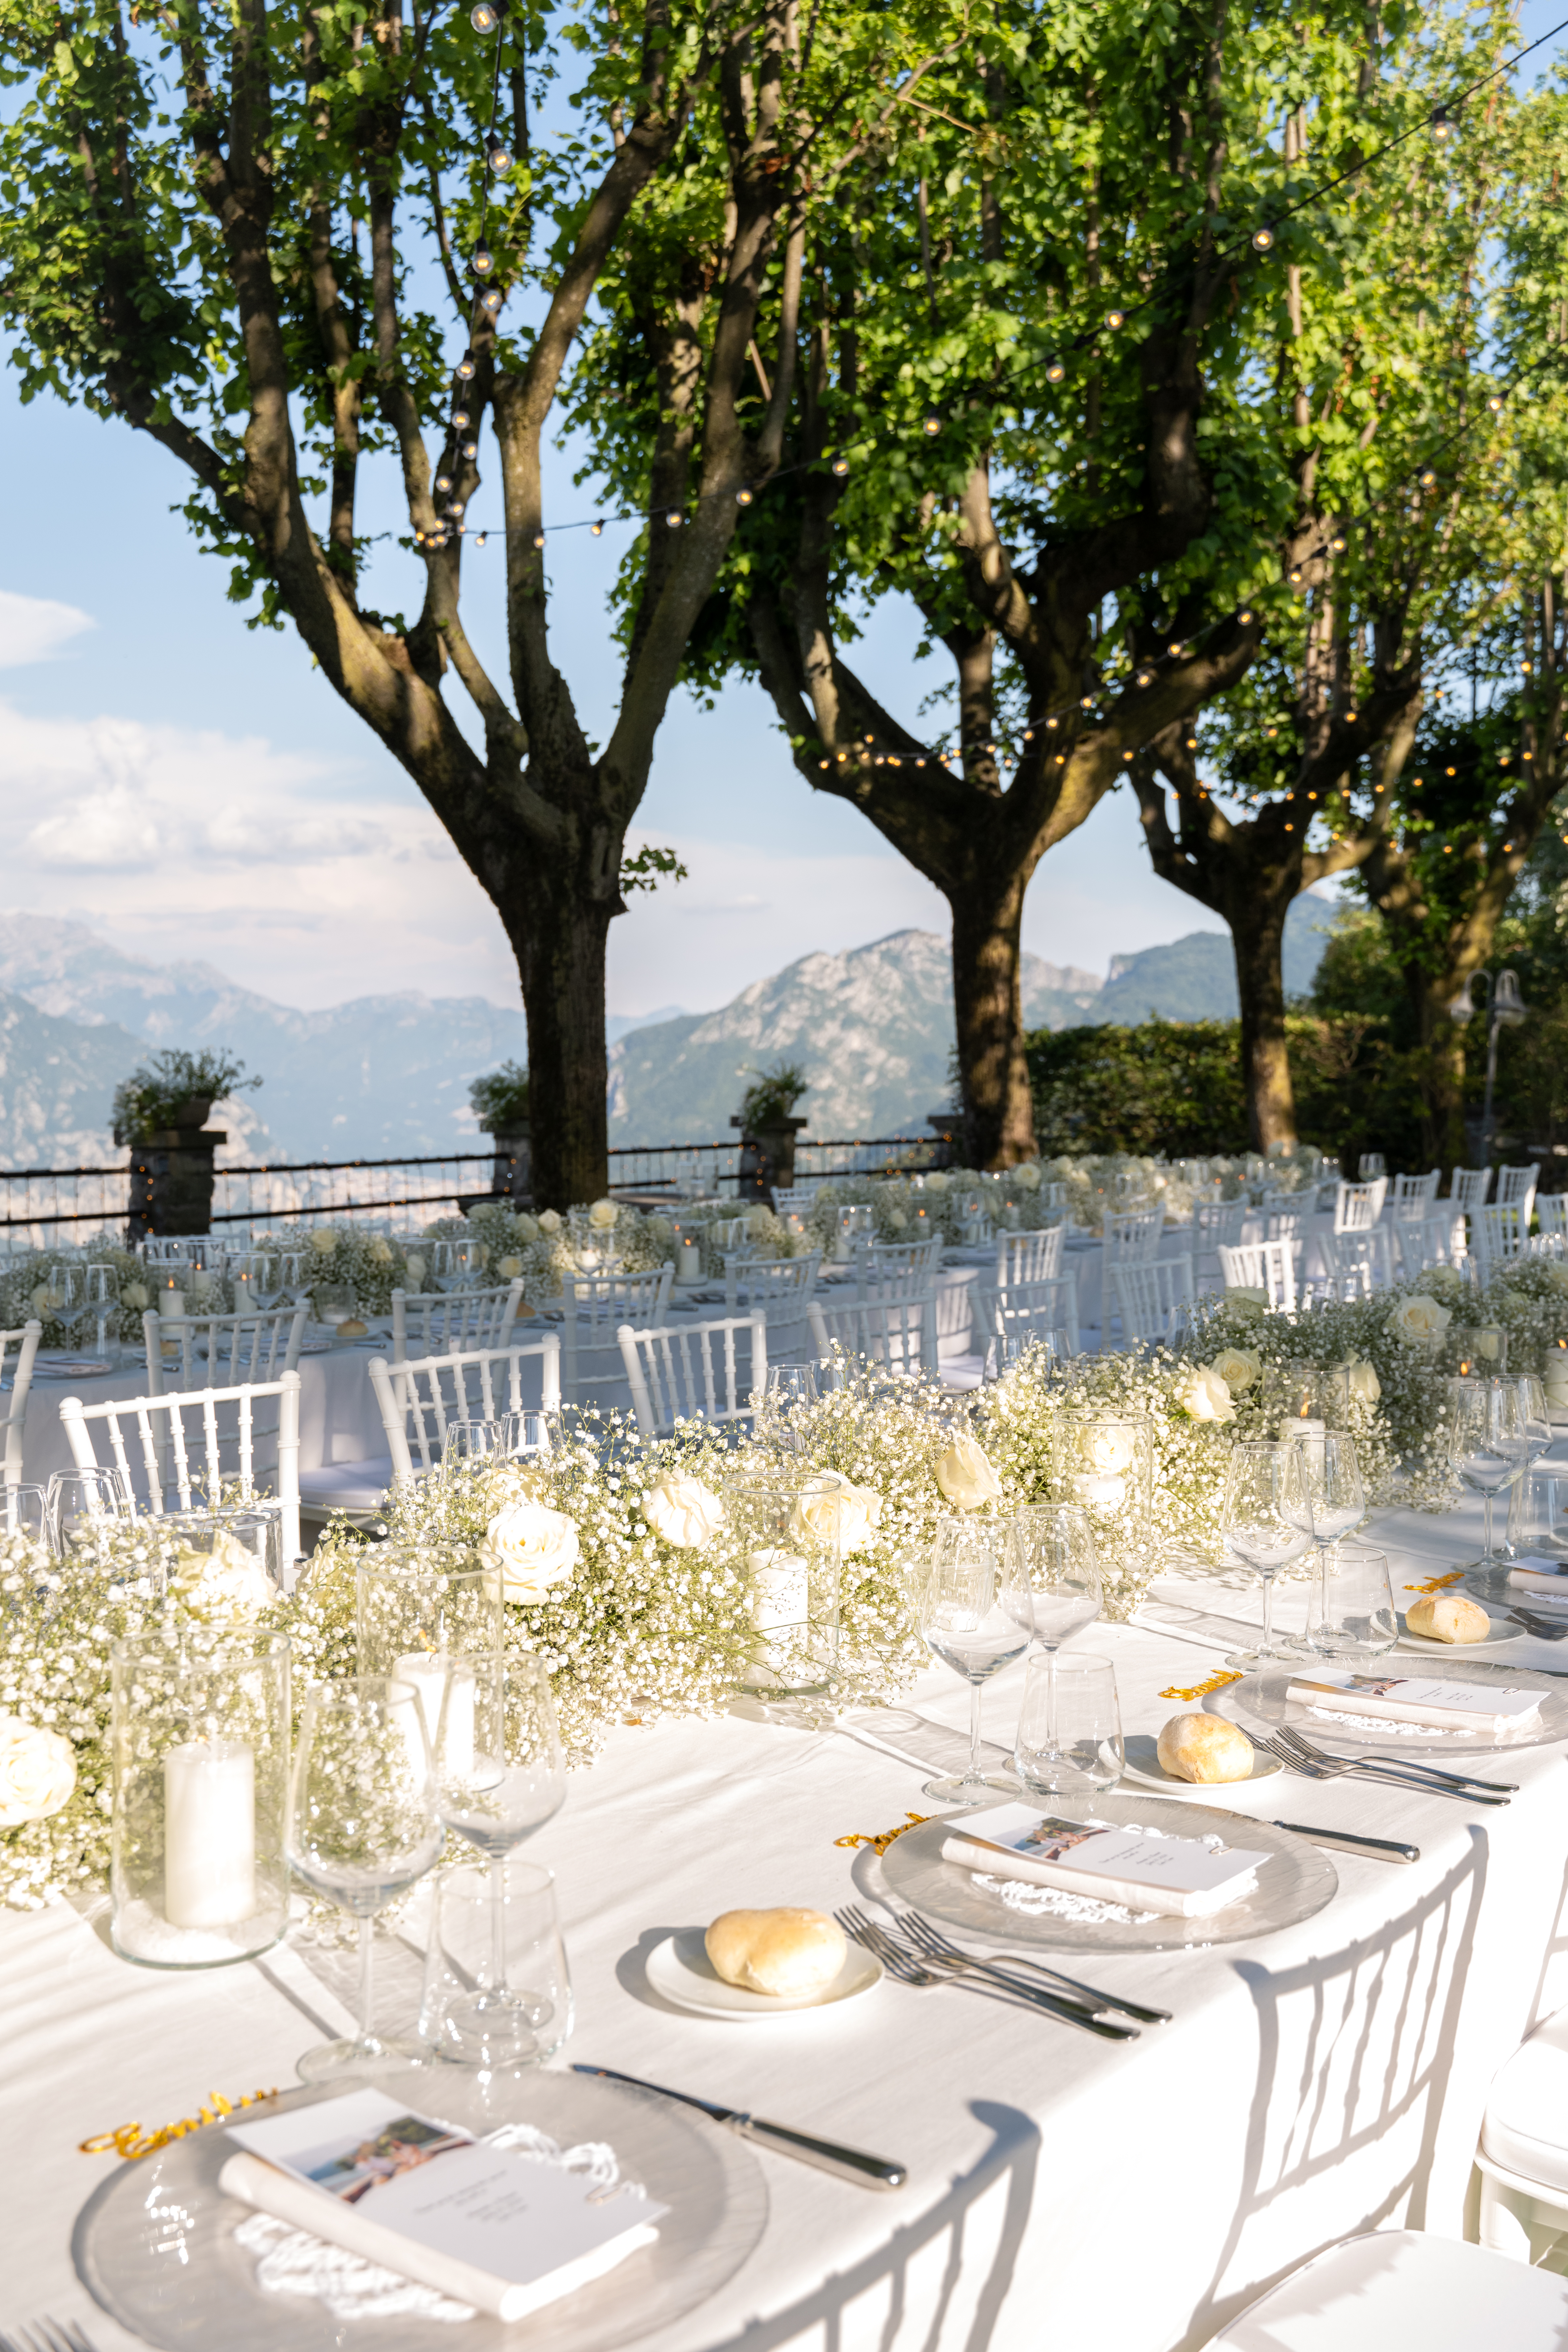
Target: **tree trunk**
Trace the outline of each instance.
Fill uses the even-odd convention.
[[[621,907],[618,898],[584,901],[569,872],[552,876],[539,865],[519,900],[502,909],[519,968],[527,1022],[534,1206],[560,1211],[604,1197],[607,1191],[607,1058],[605,1035],[605,962],[609,922]]]
[[[1430,974],[1407,967],[1407,982],[1413,996],[1420,1040],[1419,1083],[1422,1099],[1422,1140],[1425,1163],[1447,1169],[1468,1164],[1469,1155],[1464,1114],[1467,1062],[1464,1029],[1451,1018],[1447,1006],[1458,992],[1458,985],[1446,978],[1435,984]]]
[[[1293,1145],[1297,1140],[1293,1085],[1287,1055],[1282,953],[1284,921],[1292,897],[1279,901],[1258,892],[1237,894],[1229,910],[1240,1010],[1240,1048],[1249,1129],[1255,1149],[1266,1154],[1277,1145]]]
[[[952,949],[956,1028],[967,1160],[977,1169],[1005,1169],[1036,1156],[1032,1093],[1024,1051],[1019,966],[1024,881],[1013,874],[1000,886],[984,881],[947,888],[952,921]]]

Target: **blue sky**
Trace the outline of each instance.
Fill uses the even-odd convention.
[[[515,971],[497,918],[403,773],[323,683],[293,635],[250,630],[226,595],[226,567],[198,552],[174,507],[185,491],[181,468],[150,440],[47,398],[22,408],[9,370],[0,373],[0,423],[9,520],[0,563],[0,842],[5,904],[79,918],[140,954],[208,959],[239,982],[302,1007],[399,987],[517,1002]],[[850,948],[907,925],[946,930],[944,903],[853,810],[811,792],[792,768],[759,690],[737,685],[709,712],[678,698],[662,730],[639,834],[678,846],[691,879],[638,901],[612,931],[609,1008],[618,1013],[712,1006],[802,954]],[[1025,945],[1050,961],[1104,971],[1109,957],[1222,923],[1149,872],[1131,795],[1121,790],[1040,866],[1026,907]],[[612,531],[555,542],[552,631],[590,728],[601,735],[618,669],[603,614],[616,550]],[[916,632],[896,609],[882,611],[857,658],[891,706],[912,721],[936,666],[911,662]],[[469,631],[499,648],[497,593],[473,554],[464,596]],[[416,565],[389,557],[367,593],[391,608],[416,603]],[[1534,0],[1521,11],[1521,38],[1531,39],[1556,17]],[[584,510],[562,461],[554,512]]]

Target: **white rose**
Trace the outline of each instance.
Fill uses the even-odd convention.
[[[606,1229],[613,1226],[616,1221],[617,1212],[616,1204],[607,1198],[596,1201],[590,1206],[587,1213],[589,1224],[598,1229]]]
[[[826,1543],[837,1538],[841,1552],[847,1555],[864,1549],[881,1520],[882,1499],[873,1489],[855,1486],[846,1475],[830,1470],[815,1472],[808,1487],[797,1500],[791,1519],[791,1532],[795,1539]]]
[[[1042,1181],[1042,1171],[1036,1162],[1024,1162],[1012,1171],[1012,1182],[1026,1190],[1037,1189]]]
[[[935,1479],[944,1497],[959,1510],[973,1510],[1001,1498],[1002,1488],[994,1468],[979,1444],[969,1432],[958,1431],[935,1465]]]
[[[312,1250],[323,1256],[333,1254],[337,1246],[338,1239],[335,1232],[329,1228],[318,1228],[311,1231],[310,1245]]]
[[[655,1531],[678,1549],[704,1549],[726,1517],[721,1499],[698,1479],[673,1469],[663,1472],[643,1497],[643,1514]]]
[[[394,1255],[391,1245],[384,1237],[378,1236],[372,1241],[370,1254],[372,1261],[379,1265],[386,1265],[392,1263]]]
[[[169,1580],[171,1590],[183,1598],[191,1615],[214,1622],[228,1618],[252,1620],[277,1597],[261,1559],[235,1536],[220,1528],[209,1553],[184,1545],[176,1552]]]
[[[1239,1286],[1225,1291],[1222,1303],[1223,1309],[1232,1320],[1246,1325],[1260,1320],[1268,1311],[1268,1298],[1267,1291],[1247,1286]]]
[[[905,1227],[907,1221],[905,1213],[898,1210],[889,1211],[887,1221],[889,1230],[900,1231]]]
[[[417,1254],[409,1254],[405,1261],[405,1272],[407,1280],[416,1292],[425,1281],[427,1270],[426,1260]]]
[[[1233,1397],[1249,1388],[1257,1381],[1261,1370],[1261,1359],[1255,1350],[1228,1346],[1220,1350],[1209,1368],[1225,1384]]]
[[[521,1276],[523,1268],[521,1258],[515,1255],[508,1255],[499,1261],[496,1270],[502,1279],[510,1282]]]
[[[940,1193],[947,1192],[950,1188],[951,1179],[945,1171],[936,1171],[928,1175],[926,1179],[926,1189]]]
[[[0,1828],[10,1828],[49,1817],[61,1810],[73,1793],[77,1780],[77,1765],[71,1743],[63,1736],[10,1716],[0,1716]]]
[[[547,1209],[540,1214],[538,1222],[542,1231],[553,1235],[561,1230],[562,1221],[558,1213],[552,1209]]]
[[[1340,1369],[1344,1373],[1347,1393],[1350,1398],[1370,1404],[1375,1404],[1381,1397],[1381,1383],[1373,1366],[1369,1360],[1350,1359]]]
[[[1432,1295],[1458,1300],[1465,1289],[1464,1277],[1457,1267],[1449,1265],[1438,1265],[1424,1269],[1421,1278],[1424,1289]]]
[[[139,1282],[132,1282],[124,1286],[121,1294],[122,1302],[137,1311],[144,1310],[149,1303],[150,1295],[146,1286]]]
[[[540,1229],[540,1221],[527,1213],[519,1213],[515,1220],[518,1237],[525,1246],[536,1239]]]
[[[54,1310],[55,1299],[47,1283],[37,1286],[30,1294],[30,1302],[37,1316],[47,1317]]]
[[[486,1569],[500,1576],[503,1600],[531,1603],[545,1598],[551,1587],[568,1579],[577,1561],[580,1549],[577,1527],[568,1515],[532,1501],[508,1505],[489,1522],[479,1548],[479,1560]]]
[[[1085,1429],[1079,1433],[1079,1445],[1081,1456],[1091,1472],[1117,1476],[1131,1466],[1134,1450],[1132,1441],[1126,1432],[1114,1426],[1098,1425]]]
[[[1400,1300],[1388,1318],[1387,1328],[1392,1336],[1410,1343],[1417,1343],[1439,1339],[1452,1319],[1451,1310],[1426,1293],[1416,1292]]]
[[[1228,1423],[1236,1417],[1228,1384],[1217,1372],[1208,1367],[1194,1366],[1177,1381],[1173,1392],[1173,1401],[1193,1419],[1200,1422]]]

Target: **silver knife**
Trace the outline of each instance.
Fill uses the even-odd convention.
[[[757,2145],[792,2157],[866,2188],[895,2189],[906,2184],[908,2168],[842,2145],[817,2138],[731,2108],[603,2066],[574,2062],[572,2071],[623,2083],[689,2105]]]
[[[1420,1848],[1411,1844],[1379,1839],[1339,1830],[1322,1829],[1277,1822],[1272,1825],[1319,1844],[1398,1863],[1413,1864],[1420,1859]]]

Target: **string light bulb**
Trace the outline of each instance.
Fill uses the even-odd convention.
[[[460,432],[467,428],[470,422],[470,414],[467,409],[459,407],[454,410],[451,420],[453,427],[456,431]]]
[[[1133,681],[1134,685],[1140,688],[1145,688],[1154,682],[1155,672],[1145,664],[1135,670]]]
[[[841,457],[832,461],[831,471],[835,478],[842,479],[848,474],[849,467],[847,459]]]
[[[935,410],[928,410],[922,419],[922,431],[929,437],[934,437],[941,432],[942,420]]]
[[[452,487],[452,478],[448,474],[441,473],[436,477],[435,487],[437,492],[444,494],[449,491]]]
[[[1500,413],[1504,404],[1503,397],[1498,394],[1494,394],[1488,397],[1486,404],[1488,411],[1494,415]]]
[[[545,535],[542,530],[534,533],[532,539],[532,545],[536,551],[542,550],[545,543]]]
[[[591,535],[596,538],[601,536],[605,526],[602,520],[595,520],[590,528]]]
[[[481,531],[475,536],[474,544],[477,549],[481,549],[487,544],[488,533]]]
[[[480,299],[480,307],[489,320],[494,320],[504,304],[504,294],[499,287],[492,286],[485,290]]]
[[[1125,324],[1126,313],[1119,309],[1113,309],[1105,314],[1104,323],[1107,329],[1112,331],[1118,331]]]
[[[479,445],[477,441],[471,439],[462,443],[462,454],[465,458],[471,461],[477,458],[479,452]]]
[[[448,509],[449,517],[455,520],[461,517],[465,509],[465,502],[460,500],[452,500]]]
[[[1184,646],[1181,641],[1170,642],[1168,648],[1168,653],[1172,658],[1180,658],[1184,651]]]
[[[1271,250],[1275,242],[1274,231],[1268,225],[1262,225],[1254,233],[1251,239],[1252,248],[1260,253],[1266,253]]]
[[[1243,626],[1250,625],[1254,616],[1250,608],[1241,608],[1237,616],[1238,624]]]
[[[753,502],[754,493],[748,488],[743,487],[735,493],[736,504],[742,508],[747,508]]]
[[[494,257],[489,247],[481,242],[473,251],[470,261],[470,266],[475,275],[482,279],[489,277],[494,268]]]
[[[488,36],[496,30],[500,20],[498,8],[491,4],[491,0],[477,0],[477,5],[471,9],[469,21],[473,28],[481,35]]]
[[[1430,121],[1430,131],[1434,141],[1442,143],[1453,136],[1457,127],[1445,106],[1440,105],[1434,110]]]
[[[498,176],[503,176],[511,171],[513,161],[512,152],[500,136],[492,131],[487,142],[486,158],[489,170]]]
[[[1430,491],[1437,486],[1438,478],[1435,469],[1430,465],[1421,468],[1416,478],[1418,485],[1423,490]]]
[[[680,527],[683,519],[680,509],[669,509],[666,513],[664,519],[668,527],[673,530]]]
[[[1060,383],[1064,379],[1066,372],[1065,362],[1059,355],[1053,355],[1047,362],[1045,373],[1047,382],[1053,384]]]
[[[1091,695],[1084,695],[1080,699],[1080,709],[1087,712],[1092,711],[1095,706],[1095,698]]]
[[[1300,566],[1292,566],[1287,575],[1289,583],[1294,587],[1300,587],[1302,583],[1304,575]]]
[[[466,355],[458,362],[454,372],[458,382],[467,383],[472,380],[476,373],[476,365],[470,353]]]

